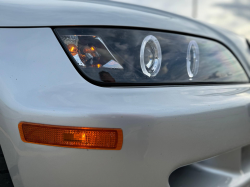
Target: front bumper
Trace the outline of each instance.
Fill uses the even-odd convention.
[[[38,28],[12,29],[0,29],[0,128],[0,141],[14,185],[18,187],[55,187],[106,186],[110,187],[117,186],[123,187],[142,186],[146,187],[157,186],[168,186],[168,179],[171,173],[178,167],[202,160],[236,148],[244,146],[250,143],[250,127],[249,123],[250,115],[250,85],[198,86],[176,87],[154,87],[134,88],[128,87],[118,88],[106,88],[95,86],[84,80],[76,71],[57,40],[50,28]],[[29,144],[21,141],[17,125],[21,121],[32,122],[46,124],[71,126],[121,128],[124,134],[123,148],[119,151],[76,149]]]

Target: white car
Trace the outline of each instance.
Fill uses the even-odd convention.
[[[250,46],[245,39],[228,31],[217,28],[177,15],[153,9],[121,3],[107,1],[55,0],[20,1],[14,0],[1,0],[0,6],[0,142],[8,169],[4,167],[4,158],[0,173],[0,187],[82,187],[241,187],[250,185],[250,121]]]

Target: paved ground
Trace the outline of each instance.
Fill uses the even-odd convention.
[[[0,187],[14,187],[11,180],[8,170],[4,157],[4,155],[3,155],[1,147],[0,148]]]

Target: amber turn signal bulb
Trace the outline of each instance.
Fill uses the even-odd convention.
[[[93,128],[77,127],[63,126],[47,125],[31,123],[23,122],[19,122],[19,130],[22,141],[28,143],[56,146],[73,148],[94,149],[120,150],[122,148],[123,138],[123,133],[121,129],[105,128]]]
[[[68,49],[73,56],[74,56],[78,53],[78,49],[76,45],[72,44],[68,44],[70,45],[67,45]]]

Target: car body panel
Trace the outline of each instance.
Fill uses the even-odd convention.
[[[179,168],[172,173],[169,178],[169,182],[170,186],[182,186],[191,187],[196,186],[209,187],[214,186],[229,187],[248,187],[250,182],[250,164],[249,160],[250,146],[248,145],[219,155],[202,161],[193,163]]]
[[[110,26],[115,27],[132,27],[144,29],[152,29],[176,32],[200,36],[212,39],[220,42],[227,46],[237,57],[240,61],[249,75],[250,75],[250,70],[249,59],[247,59],[243,51],[239,49],[235,41],[241,40],[237,35],[229,31],[207,25],[201,22],[188,18],[174,14],[154,9],[123,3],[109,1],[87,0],[41,0],[33,1],[25,0],[21,1],[17,0],[0,0],[0,27],[7,27],[5,28],[14,27],[31,27],[80,26],[102,26],[106,27]]]
[[[168,176],[178,167],[209,158],[233,149],[241,147],[250,143],[250,84],[234,85],[184,86],[128,87],[98,87],[88,82],[77,73],[55,36],[51,28],[1,28],[0,33],[0,128],[0,143],[3,149],[9,170],[15,187],[40,187],[49,186],[53,187],[84,186],[118,186],[122,187],[133,186],[168,186]],[[22,142],[18,130],[18,125],[20,121],[66,126],[122,128],[124,135],[123,147],[121,151],[79,149],[56,147],[32,144]]]

